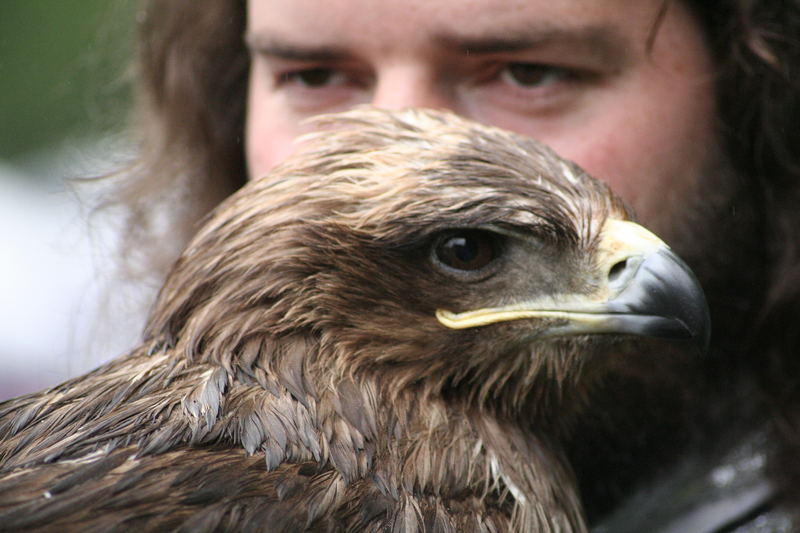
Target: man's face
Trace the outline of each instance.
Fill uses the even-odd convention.
[[[700,29],[680,2],[671,2],[662,20],[658,18],[663,0],[442,0],[377,1],[373,0],[249,0],[247,39],[253,55],[247,117],[247,158],[250,175],[262,175],[293,150],[293,139],[304,131],[303,118],[367,103],[386,108],[416,106],[446,108],[474,119],[535,137],[606,182],[635,209],[640,219],[668,240],[678,236],[669,220],[683,209],[683,200],[699,189],[716,156],[714,128],[715,105],[710,60]]]

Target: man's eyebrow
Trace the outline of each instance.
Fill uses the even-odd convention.
[[[467,55],[484,55],[550,48],[560,50],[575,50],[595,58],[605,64],[619,67],[623,65],[631,53],[630,45],[621,34],[612,27],[604,26],[588,26],[577,28],[544,27],[503,30],[494,30],[483,35],[461,35],[446,33],[441,33],[434,36],[436,42],[443,48]],[[252,32],[245,35],[245,42],[251,53],[272,57],[288,61],[310,62],[352,59],[353,53],[345,48],[332,45],[313,45],[295,43],[275,37],[264,32]]]
[[[444,47],[469,55],[484,55],[550,48],[561,50],[570,49],[586,53],[612,64],[622,62],[630,55],[630,43],[613,27],[603,25],[572,28],[552,27],[518,28],[501,31],[494,30],[484,35],[471,36],[467,35],[441,34],[437,35],[437,41]]]
[[[278,58],[289,61],[298,61],[305,62],[338,60],[348,58],[352,55],[342,48],[331,46],[297,45],[258,33],[245,35],[245,42],[251,53]]]

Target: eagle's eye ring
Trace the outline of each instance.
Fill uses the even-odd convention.
[[[432,250],[432,260],[435,265],[446,273],[467,280],[475,280],[482,279],[494,272],[496,263],[502,252],[503,236],[491,231],[480,229],[459,229],[446,232],[436,240]]]

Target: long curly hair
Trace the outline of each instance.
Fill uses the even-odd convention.
[[[764,257],[753,257],[753,264],[765,268],[767,282],[748,340],[749,348],[745,368],[755,376],[774,416],[775,427],[782,445],[774,464],[777,476],[789,479],[787,485],[795,502],[800,498],[800,489],[795,485],[800,473],[800,359],[796,355],[800,346],[800,329],[796,326],[800,311],[800,126],[800,3],[795,0],[737,0],[732,2],[696,0],[689,3],[706,30],[711,49],[716,59],[722,136],[730,159],[746,178],[763,236]]]

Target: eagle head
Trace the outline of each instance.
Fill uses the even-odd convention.
[[[162,292],[146,334],[154,347],[176,347],[189,357],[216,361],[232,371],[252,375],[254,360],[265,359],[261,366],[274,369],[295,350],[304,353],[294,380],[298,394],[314,389],[309,383],[378,374],[385,393],[445,396],[455,401],[533,416],[568,412],[585,383],[604,373],[636,337],[663,337],[687,340],[702,347],[708,340],[708,311],[699,285],[686,265],[657,237],[632,221],[623,204],[607,188],[536,141],[439,112],[414,110],[392,113],[370,108],[317,119],[318,132],[305,139],[299,154],[247,186],[218,209],[182,255]]]

